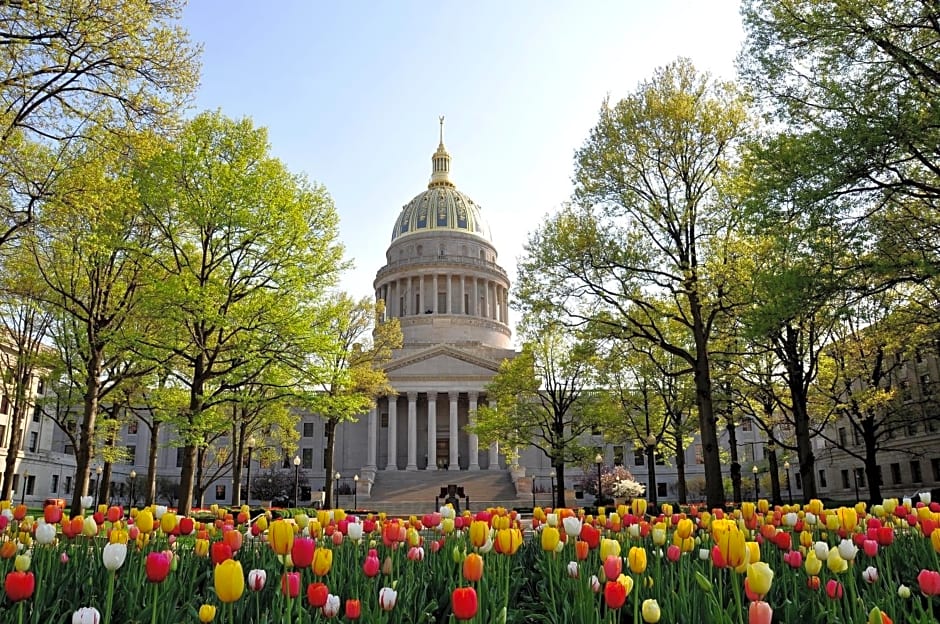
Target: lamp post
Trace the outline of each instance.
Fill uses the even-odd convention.
[[[657,507],[658,503],[658,494],[656,482],[656,476],[655,467],[656,463],[655,450],[657,443],[657,437],[649,433],[645,440],[647,451],[648,477],[649,488],[648,491],[648,497],[654,511]],[[655,514],[655,511],[650,512]]]
[[[358,494],[358,489],[359,475],[357,474],[353,477],[354,483],[354,511],[358,508],[357,498]]]
[[[859,492],[858,477],[859,471],[857,468],[853,468],[853,473],[855,493],[855,497],[856,501],[859,501]]]
[[[255,439],[253,437],[249,437],[247,441],[247,466],[245,504],[250,504],[250,498],[251,470],[252,454],[255,443]]]
[[[532,477],[532,483],[531,487],[532,495],[532,506],[534,511],[536,504],[536,480],[537,478],[534,474]]]
[[[597,468],[597,475],[598,479],[597,494],[595,505],[599,505],[603,502],[602,485],[601,473],[604,457],[599,453],[597,453],[594,460]]]
[[[99,465],[95,468],[96,476],[96,509],[101,503],[101,489],[102,491],[101,476],[103,471],[103,467]]]
[[[332,503],[334,508],[338,507],[339,486],[339,482],[341,478],[341,474],[337,471],[334,476],[335,483],[334,488],[334,494]]]
[[[299,495],[298,497],[299,480],[299,468],[301,461],[300,457],[295,455],[293,459],[293,464],[295,469],[294,492],[294,505],[295,509],[298,505],[298,503]]]
[[[758,480],[759,470],[756,464],[752,468],[752,472],[754,476],[755,494],[755,500],[759,499],[760,496],[759,491],[759,482]]]
[[[788,494],[788,500],[790,505],[794,504],[792,503],[792,494],[790,476],[790,472],[791,466],[788,460],[784,462],[784,466],[786,473],[786,483]]]
[[[23,479],[21,497],[21,505],[25,505],[25,497],[28,481],[30,476],[28,471],[23,472]]]
[[[129,475],[130,483],[130,503],[129,507],[133,507],[135,504],[135,484],[137,476],[136,470],[132,469]]]
[[[556,473],[554,467],[549,473],[551,491],[552,503],[552,507],[556,507],[555,496],[555,481]]]

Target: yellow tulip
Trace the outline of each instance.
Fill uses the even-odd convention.
[[[654,528],[651,532],[652,540],[654,545],[661,546],[665,544],[666,536],[666,530],[663,528]]]
[[[314,573],[318,576],[323,576],[329,573],[332,566],[333,558],[333,552],[330,548],[320,547],[315,550],[314,557],[312,565]]]
[[[647,569],[647,553],[644,547],[631,547],[628,553],[628,560],[631,571],[635,574],[642,574]]]
[[[25,572],[29,570],[31,564],[31,560],[30,556],[21,554],[16,556],[14,562],[14,567],[16,571],[21,572]]]
[[[656,600],[654,599],[647,599],[642,602],[641,612],[643,621],[649,624],[654,624],[660,621],[661,615],[661,610]]]
[[[854,531],[858,523],[858,511],[854,508],[840,507],[836,513],[840,521],[842,528],[847,531],[850,532]]]
[[[940,528],[938,528],[933,530],[930,537],[932,545],[936,553],[940,553]]]
[[[489,527],[486,521],[476,520],[470,523],[469,534],[470,542],[474,547],[481,548],[486,542],[489,535]]]
[[[154,521],[152,513],[148,508],[139,512],[136,519],[135,524],[141,533],[147,534],[153,531],[154,527]]]
[[[745,520],[750,520],[753,516],[755,512],[755,504],[751,502],[741,502],[741,514]]]
[[[760,561],[760,545],[756,542],[746,542],[746,546],[748,550],[748,563],[756,563]]]
[[[615,556],[619,556],[621,552],[621,546],[619,541],[611,539],[605,538],[601,540],[599,553],[601,561],[605,561],[607,557],[611,555]]]
[[[441,529],[444,534],[448,534],[452,533],[455,529],[455,522],[453,518],[446,518],[442,520]]]
[[[671,516],[673,513],[673,507],[672,505],[667,503],[663,503],[661,506],[661,510],[663,515],[666,516]]]
[[[214,585],[219,600],[225,603],[231,603],[237,601],[241,596],[244,590],[245,581],[241,564],[240,562],[234,559],[227,559],[215,567],[214,574]]]
[[[802,530],[799,537],[801,546],[805,548],[811,548],[814,543],[812,532],[807,530]]]
[[[814,550],[810,549],[807,554],[804,565],[808,575],[813,576],[817,576],[821,570],[822,562],[817,557]]]
[[[194,553],[198,556],[203,557],[207,556],[209,551],[210,543],[208,539],[200,539],[196,538],[194,548]]]
[[[279,555],[287,555],[292,549],[294,537],[294,528],[292,524],[282,519],[278,519],[271,523],[268,530],[268,539],[271,546],[275,553]]]
[[[825,517],[825,524],[827,529],[831,531],[835,531],[839,529],[842,525],[840,518],[838,514],[829,513]]]
[[[676,535],[683,539],[687,539],[691,537],[694,530],[694,525],[691,519],[687,518],[682,518],[676,526]]]
[[[823,503],[818,499],[811,499],[809,503],[805,506],[805,510],[818,516],[821,514],[824,508]]]
[[[646,513],[648,504],[646,499],[638,498],[633,499],[631,503],[632,513],[637,516],[644,516]]]
[[[758,506],[758,510],[763,514],[768,513],[770,507],[769,502],[765,499],[759,499],[757,504]]]
[[[216,606],[208,604],[203,604],[200,608],[198,614],[200,622],[205,623],[212,622],[216,614]]]
[[[263,531],[267,530],[268,526],[268,520],[266,516],[260,516],[255,522],[259,530],[263,532]]]
[[[121,543],[125,544],[129,541],[129,536],[128,531],[122,530],[112,529],[109,535],[109,543]]]
[[[836,574],[840,574],[844,572],[848,569],[848,563],[841,555],[836,547],[832,547],[829,553],[826,561],[828,570]]]
[[[549,526],[545,526],[542,530],[541,541],[541,546],[544,551],[554,551],[560,540],[560,535],[557,528]]]
[[[616,580],[620,584],[625,588],[627,597],[631,593],[634,586],[634,582],[632,577],[622,574],[620,574]]]
[[[739,572],[744,572],[745,567],[748,562],[749,551],[746,545],[746,538],[744,533],[737,529],[738,528],[732,523],[728,525],[734,528],[721,531],[716,542],[727,566],[734,569]]]
[[[174,530],[177,525],[178,521],[178,516],[174,513],[165,513],[161,518],[160,523],[160,527],[162,532],[166,534],[170,533]]]
[[[774,572],[767,563],[763,562],[749,564],[747,570],[747,576],[748,584],[752,592],[762,596],[768,593],[772,583]]]
[[[523,539],[522,532],[518,529],[505,528],[498,531],[496,535],[499,551],[507,555],[513,555],[520,549]]]

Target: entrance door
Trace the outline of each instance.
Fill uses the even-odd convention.
[[[436,444],[436,460],[437,468],[447,470],[449,463],[449,438],[438,438]]]

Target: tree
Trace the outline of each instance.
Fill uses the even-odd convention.
[[[601,408],[604,403],[593,389],[593,372],[597,364],[593,346],[560,326],[550,323],[534,326],[523,321],[520,334],[526,337],[521,353],[513,359],[505,359],[486,390],[491,404],[478,408],[476,423],[467,429],[478,435],[482,444],[498,441],[508,448],[534,446],[549,459],[557,478],[557,507],[565,507],[565,462],[580,462],[588,453],[580,442],[583,435],[602,423]]]
[[[654,345],[682,360],[693,374],[708,493],[707,504],[713,507],[724,503],[712,391],[709,345],[715,320],[726,312],[724,265],[731,261],[726,243],[735,225],[735,206],[727,185],[735,163],[735,149],[747,129],[743,100],[733,86],[697,73],[688,60],[679,60],[657,71],[651,79],[615,105],[605,100],[599,122],[578,154],[575,176],[577,208],[569,207],[550,219],[530,238],[521,264],[516,288],[523,307],[551,309],[570,326],[590,322],[606,328],[611,338]],[[679,327],[683,340],[672,341]]]
[[[335,302],[335,309],[331,310],[329,335],[334,338],[334,346],[330,350],[310,354],[301,373],[302,384],[307,390],[299,394],[300,405],[324,419],[326,440],[324,452],[325,491],[325,508],[333,507],[334,450],[337,429],[343,422],[356,422],[359,416],[375,406],[377,398],[393,391],[383,367],[391,358],[392,350],[401,347],[402,337],[399,320],[395,318],[381,323],[384,313],[384,303],[367,297],[355,302],[348,294],[340,294]]]
[[[189,400],[179,428],[183,457],[180,485],[181,514],[191,510],[199,447],[205,445],[204,420],[211,409],[233,399],[231,392],[257,378],[272,361],[295,352],[298,341],[312,341],[306,319],[313,316],[343,267],[335,208],[324,189],[288,172],[282,163],[271,157],[265,130],[255,128],[249,120],[232,121],[217,113],[204,113],[189,121],[178,140],[166,146],[139,175],[144,212],[160,233],[160,246],[153,255],[161,270],[160,286],[149,291],[154,315],[166,320],[167,332],[150,346],[169,350],[173,354],[172,376],[189,391]]]
[[[112,133],[127,134],[129,130],[164,126],[178,114],[198,79],[198,48],[190,44],[186,32],[178,26],[183,0],[46,0],[39,2],[12,1],[0,3],[0,147],[0,178],[4,192],[0,197],[0,246],[35,218],[39,209],[54,196],[62,193],[58,178],[73,166],[71,142],[94,136],[101,127]]]

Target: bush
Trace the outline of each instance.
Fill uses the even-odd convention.
[[[604,497],[620,496],[615,493],[615,487],[618,482],[625,481],[630,481],[635,482],[632,473],[622,465],[617,465],[613,466],[603,466],[601,470],[602,493]],[[590,466],[581,466],[584,473],[582,477],[575,481],[575,488],[596,496],[597,494],[597,487],[596,464],[593,473],[590,472]]]

